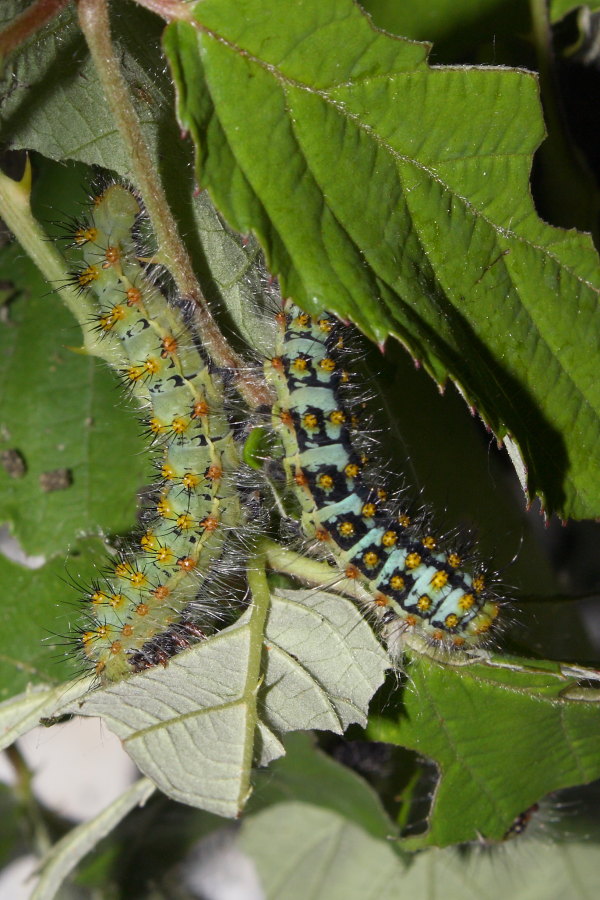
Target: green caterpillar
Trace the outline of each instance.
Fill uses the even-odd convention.
[[[276,355],[266,363],[265,373],[278,398],[273,410],[273,424],[282,441],[286,475],[301,507],[301,527],[308,538],[317,538],[347,578],[354,579],[365,587],[388,630],[413,631],[438,644],[458,647],[479,642],[491,627],[499,608],[480,571],[468,572],[456,550],[441,551],[434,535],[420,533],[403,510],[391,508],[382,489],[369,483],[366,461],[354,447],[350,412],[344,407],[339,388],[345,377],[338,356],[343,343],[341,326],[325,314],[311,317],[286,300],[279,319],[280,329]]]
[[[94,297],[98,306],[93,326],[102,334],[118,338],[126,360],[120,372],[124,386],[148,412],[146,423],[153,444],[160,452],[158,498],[138,542],[89,589],[87,620],[79,635],[83,651],[103,680],[113,681],[168,658],[203,632],[184,612],[224,549],[225,533],[241,524],[242,513],[236,486],[236,471],[240,464],[237,448],[224,408],[223,384],[204,361],[180,309],[170,304],[150,280],[138,255],[133,231],[141,211],[139,202],[127,187],[114,183],[95,198],[89,218],[76,226],[72,242],[83,258],[73,277],[74,284]]]

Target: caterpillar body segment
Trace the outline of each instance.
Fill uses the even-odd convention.
[[[345,405],[341,386],[347,378],[340,361],[344,328],[326,313],[312,317],[287,300],[279,317],[280,330],[275,356],[266,362],[265,375],[278,396],[273,411],[273,425],[281,441],[286,477],[301,507],[301,528],[307,538],[318,538],[342,573],[365,587],[380,618],[391,628],[394,624],[402,631],[412,630],[437,643],[457,647],[476,644],[489,632],[499,608],[480,571],[468,569],[454,548],[442,549],[434,535],[421,533],[405,512],[387,501],[386,494],[369,475],[368,463],[353,437],[353,414]]]
[[[184,613],[223,552],[227,534],[242,523],[242,511],[236,483],[240,457],[224,407],[224,391],[221,379],[208,366],[187,324],[183,306],[169,303],[148,274],[137,250],[134,231],[141,209],[136,196],[122,184],[112,184],[95,199],[87,219],[77,227],[72,241],[82,258],[72,280],[96,300],[95,330],[118,338],[125,359],[119,373],[124,387],[143,408],[147,433],[157,454],[160,477],[142,531],[88,592],[87,620],[80,635],[84,651],[102,679],[115,680],[167,658],[202,634],[202,629]]]

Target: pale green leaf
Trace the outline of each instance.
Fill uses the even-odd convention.
[[[418,855],[398,886],[400,897],[419,898],[427,896],[428,900],[526,900],[567,900],[592,900],[600,892],[600,849],[595,842],[554,844],[542,837],[528,840],[526,836],[501,847],[490,848],[487,853],[476,847],[469,855],[450,850],[436,851]]]
[[[359,900],[399,900],[403,897],[400,886],[405,867],[390,845],[369,835],[353,823],[327,810],[301,803],[283,803],[249,817],[243,824],[240,839],[240,848],[252,858],[258,870],[267,900]]]
[[[225,816],[236,816],[248,798],[252,763],[264,764],[284,752],[276,734],[292,730],[325,729],[340,733],[352,722],[365,723],[369,700],[381,682],[389,662],[369,626],[350,601],[324,593],[286,591],[284,596],[273,595],[264,628],[269,599],[254,593],[254,603],[239,621],[192,649],[175,656],[165,669],[158,667],[91,694],[66,711],[102,716],[110,729],[116,733],[139,768],[173,799]]]
[[[42,718],[50,718],[55,715],[58,709],[67,703],[72,702],[90,690],[91,684],[91,679],[80,678],[76,681],[52,687],[36,686],[13,698],[0,704],[0,750],[9,746],[21,736],[37,726]]]
[[[267,900],[364,900],[386,898],[390,900],[531,900],[592,900],[600,890],[600,850],[595,843],[567,843],[555,845],[541,839],[520,838],[497,848],[472,847],[470,851],[438,850],[416,855],[408,865],[393,852],[389,842],[375,839],[341,816],[315,806],[286,802],[244,820],[239,840],[240,848],[251,857],[258,870]]]
[[[265,674],[264,701],[267,721],[279,732],[303,729],[321,729],[341,733],[352,723],[366,724],[366,711],[372,695],[389,663],[387,656],[358,610],[349,602],[327,592],[279,590],[273,597],[266,632],[267,665]]]

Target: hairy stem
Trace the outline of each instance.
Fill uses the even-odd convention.
[[[268,566],[275,571],[289,575],[303,582],[316,586],[320,586],[337,592],[356,600],[371,603],[372,595],[354,579],[346,578],[341,571],[325,562],[308,558],[286,548],[272,540],[265,538],[261,544]]]
[[[159,15],[167,21],[185,20],[189,21],[193,21],[193,15],[190,3],[179,0],[135,0],[139,5]]]
[[[69,0],[37,0],[11,21],[0,33],[0,62],[4,56],[21,46],[28,38],[39,30],[68,4]]]
[[[246,730],[244,746],[244,757],[238,804],[241,811],[250,793],[250,774],[252,769],[257,726],[259,721],[257,705],[259,688],[262,680],[261,675],[263,644],[267,616],[270,606],[270,593],[265,570],[265,555],[261,541],[257,552],[250,560],[248,570],[248,582],[252,595],[252,615],[250,623],[251,636],[245,688],[243,698],[247,708]]]
[[[250,406],[255,407],[268,403],[269,395],[265,384],[252,373],[248,373],[245,363],[231,348],[221,333],[210,312],[168,203],[145,139],[112,43],[107,0],[78,0],[79,20],[108,103],[128,153],[134,180],[142,195],[158,244],[159,251],[158,258],[169,270],[180,293],[196,303],[196,322],[206,349],[217,365],[234,370],[241,370],[236,379],[238,389]]]

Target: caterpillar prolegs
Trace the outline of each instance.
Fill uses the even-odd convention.
[[[343,344],[342,327],[328,315],[309,316],[287,300],[279,317],[280,330],[275,356],[265,364],[266,378],[276,391],[277,401],[273,409],[273,423],[283,445],[283,462],[287,477],[301,508],[301,527],[306,537],[319,539],[343,574],[364,586],[385,623],[398,625],[400,630],[413,630],[434,642],[455,647],[477,643],[488,632],[498,612],[498,604],[487,587],[482,571],[469,571],[455,549],[441,550],[433,535],[420,533],[404,510],[387,503],[384,492],[370,480],[365,460],[356,448],[351,429],[351,415],[344,405],[339,385],[346,379],[338,354]]]
[[[156,499],[136,544],[126,551],[89,590],[87,620],[80,635],[84,651],[103,680],[114,680],[167,658],[202,633],[194,622],[181,616],[223,551],[227,531],[241,526],[241,509],[234,476],[240,465],[237,448],[224,408],[223,386],[219,376],[209,369],[187,325],[182,305],[170,304],[148,276],[137,251],[133,230],[141,210],[135,195],[123,185],[113,184],[95,198],[88,219],[77,224],[72,241],[82,254],[82,264],[73,274],[74,284],[95,298],[97,311],[93,325],[101,335],[113,335],[124,351],[120,376],[126,388],[148,412],[146,423],[149,436],[159,453],[158,466],[160,481],[155,490]]]

